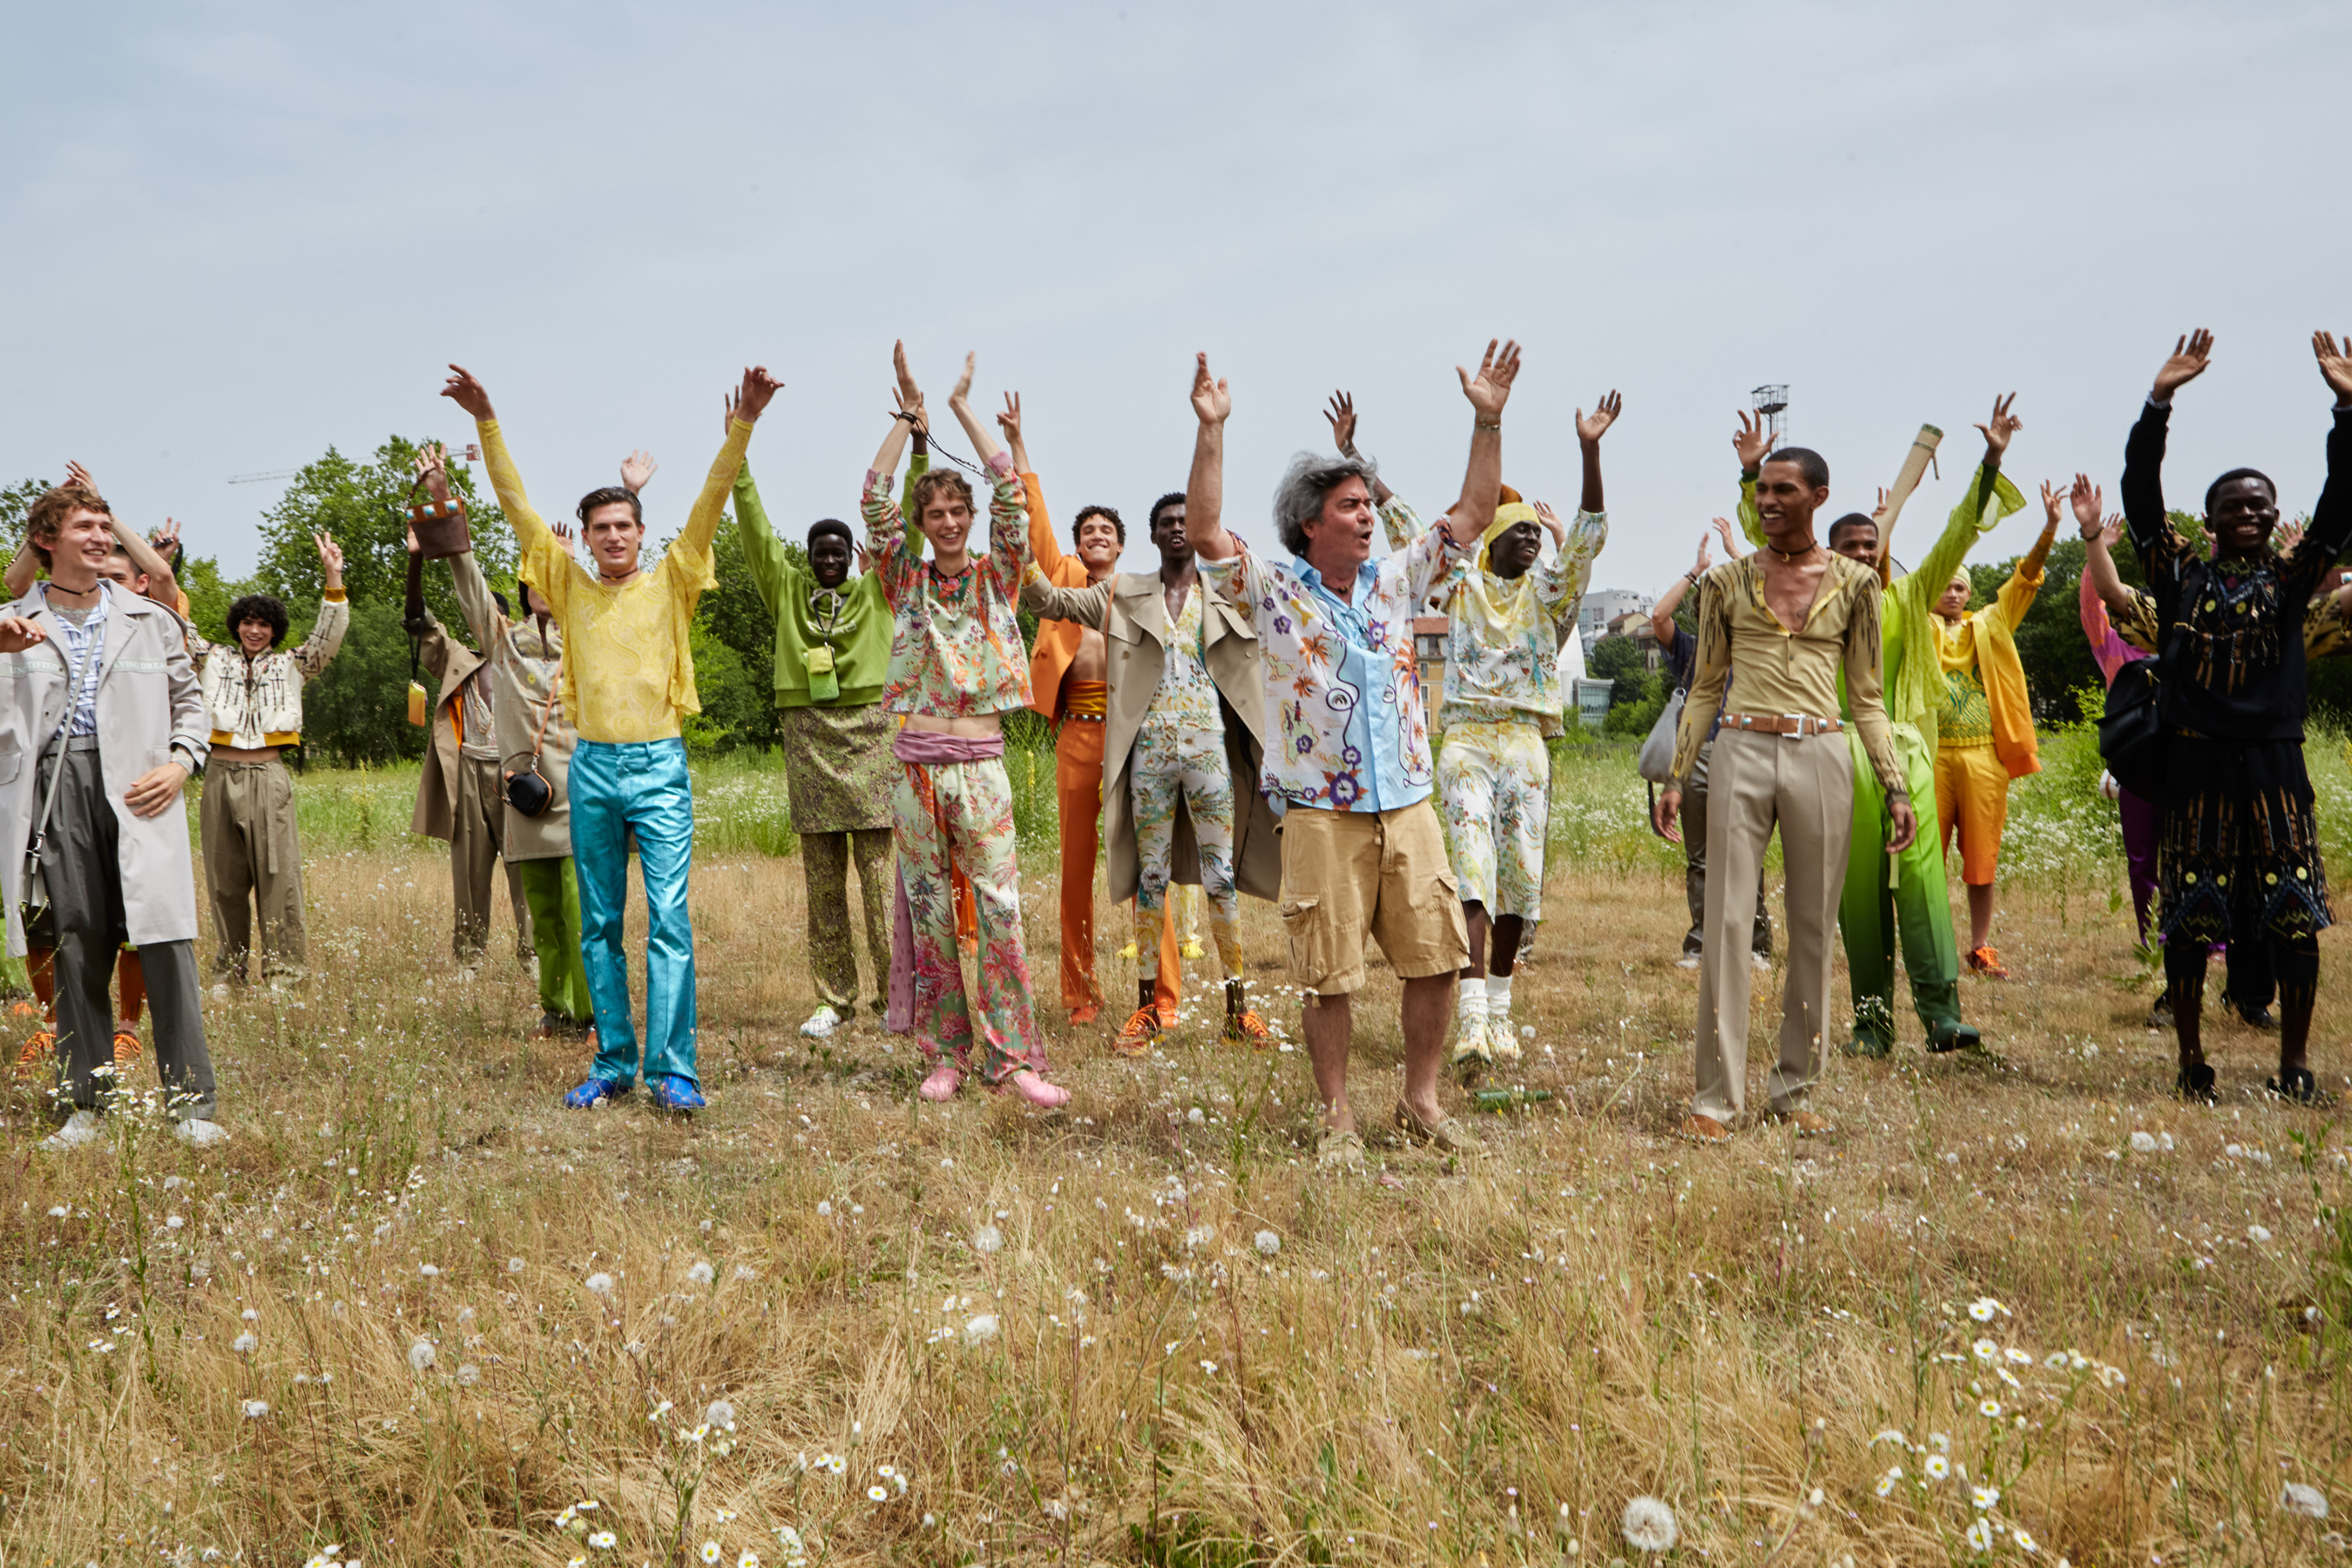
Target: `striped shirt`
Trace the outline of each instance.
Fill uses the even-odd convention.
[[[60,625],[62,647],[69,683],[79,681],[78,689],[68,686],[78,698],[61,731],[61,736],[93,736],[97,731],[96,713],[98,665],[102,658],[107,618],[107,595],[101,591],[94,606],[84,610],[49,604]]]

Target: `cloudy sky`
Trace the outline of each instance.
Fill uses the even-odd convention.
[[[887,418],[890,342],[903,335],[939,413],[961,352],[978,350],[982,390],[1024,392],[1034,458],[1058,517],[1097,500],[1137,513],[1186,472],[1192,351],[1231,379],[1230,519],[1263,542],[1274,476],[1293,449],[1323,444],[1322,396],[1349,386],[1391,482],[1435,510],[1457,488],[1469,417],[1452,370],[1499,332],[1528,345],[1505,436],[1507,478],[1567,510],[1577,493],[1572,411],[1614,385],[1627,411],[1604,448],[1612,531],[1594,586],[1655,590],[1732,492],[1731,417],[1761,381],[1790,384],[1794,434],[1828,455],[1837,503],[1864,504],[1927,420],[1950,433],[1912,537],[1958,493],[1992,395],[2014,387],[2025,422],[2010,468],[2022,482],[2086,468],[2111,485],[2137,400],[2176,332],[2201,323],[2219,332],[2217,363],[2176,416],[2172,493],[2190,501],[2223,466],[2267,467],[2296,510],[2316,497],[2328,401],[2306,347],[2313,328],[2352,329],[2341,110],[2352,11],[2339,5],[405,5],[132,4],[14,8],[0,187],[16,228],[0,261],[0,480],[86,462],[127,515],[184,520],[194,547],[241,571],[275,486],[224,482],[402,435],[465,439],[467,423],[434,393],[451,359],[484,376],[541,510],[561,513],[640,444],[664,462],[649,496],[657,533],[677,527],[719,439],[720,394],[754,360],[788,383],[751,447],[770,512],[784,526],[846,513]],[[2030,515],[1992,542],[2006,555],[2031,541]]]

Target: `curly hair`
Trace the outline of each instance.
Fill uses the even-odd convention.
[[[1127,541],[1127,531],[1122,518],[1116,509],[1108,506],[1096,504],[1083,507],[1076,515],[1072,526],[1072,534],[1074,545],[1080,542],[1085,525],[1089,519],[1098,517],[1105,519],[1113,526],[1118,542],[1123,547]]]
[[[45,572],[51,567],[50,547],[57,541],[65,521],[76,511],[85,510],[111,517],[110,507],[94,489],[85,485],[71,483],[51,489],[37,499],[27,510],[26,542]]]
[[[1307,525],[1319,517],[1328,495],[1350,478],[1361,479],[1370,489],[1377,474],[1377,464],[1369,458],[1301,451],[1293,458],[1278,485],[1274,503],[1276,529],[1283,547],[1294,555],[1305,555],[1308,546]]]
[[[270,646],[274,648],[281,644],[289,629],[288,614],[282,603],[275,596],[260,594],[241,596],[230,605],[226,619],[228,637],[233,641],[239,640],[239,628],[247,620],[266,624],[271,630]]]
[[[968,510],[977,517],[978,509],[971,486],[961,472],[950,468],[929,469],[915,480],[909,500],[909,512],[919,527],[929,502],[943,492],[949,492],[961,499]]]
[[[1147,513],[1148,526],[1155,529],[1162,512],[1171,506],[1184,506],[1187,501],[1187,491],[1175,491],[1164,494],[1152,503]]]

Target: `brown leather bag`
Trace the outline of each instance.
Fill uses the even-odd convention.
[[[420,501],[417,491],[425,483],[422,475],[412,487],[407,511],[425,561],[446,559],[471,550],[463,500],[453,494],[445,504],[436,504],[428,498]]]

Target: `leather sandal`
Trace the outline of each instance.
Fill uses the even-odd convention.
[[[1397,1102],[1393,1113],[1394,1126],[1412,1142],[1433,1146],[1445,1152],[1457,1155],[1481,1154],[1486,1151],[1484,1142],[1458,1118],[1448,1116],[1433,1122],[1425,1121],[1402,1100]]]

